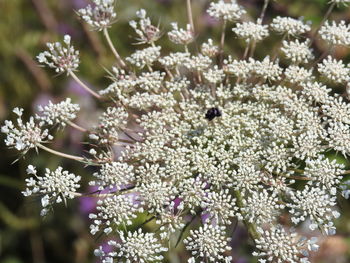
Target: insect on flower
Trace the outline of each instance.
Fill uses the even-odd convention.
[[[214,119],[216,117],[221,117],[222,115],[221,111],[218,108],[214,107],[209,109],[208,110],[206,113],[205,118],[209,120],[210,121]]]

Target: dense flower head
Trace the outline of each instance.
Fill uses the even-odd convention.
[[[55,104],[50,101],[49,101],[48,105],[44,106],[39,106],[39,110],[40,114],[36,116],[36,119],[40,120],[43,124],[47,123],[49,125],[53,125],[58,124],[56,125],[66,126],[68,122],[69,122],[75,119],[80,109],[79,105],[71,103],[71,99],[67,98],[66,100],[59,103]]]
[[[257,42],[262,40],[268,36],[269,34],[267,25],[262,25],[260,21],[258,19],[257,23],[249,22],[238,23],[232,30],[237,36],[239,38],[243,39],[248,43],[253,41]]]
[[[326,21],[326,22],[320,29],[319,33],[322,39],[326,41],[331,45],[336,45],[349,46],[350,44],[350,29],[349,25],[346,24],[344,20],[343,20],[338,23],[334,21]]]
[[[147,17],[147,13],[145,9],[141,9],[136,12],[136,16],[137,16],[139,20],[137,21],[133,20],[129,22],[129,24],[135,31],[138,36],[137,40],[139,45],[140,44],[145,44],[143,43],[151,44],[158,40],[160,38],[161,34],[160,29],[152,24],[150,19],[151,18]]]
[[[94,170],[88,184],[97,190],[86,195],[98,198],[95,212],[90,214],[90,232],[94,235],[101,233],[113,239],[109,242],[112,252],[100,247],[94,252],[104,263],[123,262],[164,262],[168,256],[166,245],[171,250],[182,242],[187,250],[188,262],[231,262],[230,237],[234,222],[245,227],[257,245],[255,255],[262,262],[309,262],[307,251],[318,248],[314,238],[301,238],[297,231],[307,223],[310,231],[335,234],[335,220],[340,214],[336,206],[337,194],[341,192],[344,197],[350,197],[350,181],[344,179],[345,169],[335,157],[332,162],[330,155],[350,156],[350,105],[347,98],[331,87],[345,88],[349,81],[349,66],[326,51],[316,42],[326,40],[331,48],[335,45],[349,45],[348,26],[343,22],[324,22],[319,32],[311,31],[311,25],[299,19],[278,16],[272,19],[263,18],[247,20],[241,16],[247,12],[235,0],[210,2],[207,13],[222,23],[221,40],[197,37],[196,24],[189,20],[183,30],[177,23],[170,24],[172,30],[166,34],[160,32],[160,26],[153,26],[144,8],[136,12],[137,19],[128,24],[135,30],[137,43],[142,45],[126,57],[124,66],[115,48],[111,48],[119,63],[109,73],[110,84],[98,92],[99,106],[104,107],[96,124],[85,128],[74,123],[80,107],[69,100],[41,107],[36,118],[30,117],[27,123],[22,121],[22,109],[13,110],[18,116],[17,125],[7,120],[2,128],[6,144],[24,153],[33,148],[40,148],[54,154],[81,162]],[[34,176],[27,180],[26,195],[41,194],[45,213],[50,204],[85,195],[77,192],[80,178],[60,168],[55,171],[47,170],[44,177],[37,176],[35,167],[30,166],[27,171]],[[42,143],[53,138],[48,134],[48,129],[58,124],[64,126],[68,125],[84,133],[84,143],[90,146],[86,157],[74,156],[45,147]],[[65,37],[66,48],[58,43],[49,44],[49,50],[38,56],[39,61],[61,72],[73,73],[79,62],[78,52],[70,45],[70,37]],[[94,1],[95,5],[79,11],[85,21],[98,30],[103,30],[109,46],[112,42],[106,33],[115,16],[112,1]],[[259,50],[262,39],[279,38],[271,54],[266,54]],[[243,53],[225,51],[231,47],[223,40],[242,37]],[[169,52],[156,41],[164,35],[180,46]],[[331,1],[334,6],[348,1]],[[271,37],[269,30],[279,33]]]
[[[310,42],[308,41],[303,42],[299,42],[299,40],[294,40],[296,41],[283,41],[281,50],[284,54],[287,59],[289,59],[294,63],[308,63],[310,60],[314,59],[314,54],[313,56],[312,51],[309,47]]]
[[[124,232],[120,232],[121,242],[117,242],[112,240],[107,243],[112,247],[115,248],[115,251],[109,252],[106,255],[101,246],[99,250],[95,250],[95,254],[103,258],[102,263],[110,263],[114,262],[114,257],[120,262],[138,262],[142,263],[151,262],[162,262],[164,257],[160,253],[167,251],[167,248],[163,247],[159,242],[154,233],[145,233],[140,229],[134,232],[129,232],[125,235]]]
[[[152,66],[152,65],[160,56],[160,52],[161,48],[160,46],[156,46],[154,47],[150,47],[140,50],[138,50],[131,55],[131,56],[126,58],[127,61],[132,64],[139,68],[142,68],[146,66]]]
[[[28,175],[35,175],[25,180],[27,188],[23,193],[24,196],[38,195],[42,195],[41,202],[43,208],[42,215],[46,214],[49,207],[51,205],[54,203],[61,203],[63,200],[66,204],[66,199],[73,199],[77,190],[80,186],[79,182],[81,179],[81,177],[67,171],[64,171],[62,167],[58,167],[55,171],[50,171],[52,170],[46,168],[45,175],[41,177],[37,176],[37,172],[35,166],[29,165],[27,169]]]
[[[263,263],[267,261],[270,262],[282,263],[286,262],[291,263],[309,263],[307,258],[308,250],[317,250],[318,247],[315,243],[316,239],[310,239],[310,241],[306,241],[302,238],[295,232],[289,232],[284,229],[280,226],[275,227],[271,227],[270,229],[266,230],[259,228],[258,231],[262,237],[255,239],[257,249],[260,251],[254,252],[254,255],[264,258],[259,260],[259,262]]]
[[[278,33],[285,34],[293,36],[297,36],[305,33],[311,30],[311,29],[310,25],[306,24],[301,20],[296,19],[289,17],[283,17],[277,16],[279,17],[274,18],[270,26],[271,26],[272,30]]]
[[[116,0],[91,0],[93,1],[93,5],[89,5],[84,8],[78,10],[78,15],[87,23],[94,29],[99,31],[109,27],[115,22],[116,18],[116,12],[114,11],[115,1]]]
[[[6,134],[5,144],[9,147],[14,148],[20,152],[26,153],[29,150],[37,147],[39,143],[45,142],[48,140],[52,140],[53,138],[49,133],[48,129],[43,129],[41,125],[40,125],[35,121],[34,117],[31,117],[28,122],[23,122],[22,117],[23,109],[19,108],[15,108],[13,111],[17,116],[17,126],[11,121],[6,120],[5,125],[1,127],[1,132]]]
[[[136,218],[138,213],[143,212],[142,203],[136,203],[133,195],[117,195],[105,198],[98,201],[96,208],[97,212],[96,214],[92,213],[88,217],[94,221],[90,226],[90,231],[93,235],[97,233],[101,230],[107,234],[112,233],[114,225],[118,225],[122,224],[131,225],[132,221],[131,220]]]
[[[190,230],[190,236],[183,241],[187,249],[190,250],[194,258],[205,258],[211,262],[215,262],[218,260],[229,260],[232,258],[223,256],[224,252],[231,250],[231,247],[227,245],[231,239],[226,237],[225,232],[225,227],[219,226],[215,226],[206,224],[197,230]]]
[[[208,14],[213,17],[219,19],[221,19],[229,21],[235,21],[241,18],[242,15],[246,13],[246,11],[241,7],[237,4],[236,0],[231,0],[231,2],[226,2],[222,0],[217,1],[219,2],[211,2],[208,10]]]
[[[58,74],[65,72],[69,73],[71,71],[75,71],[78,67],[80,62],[79,55],[79,51],[74,48],[71,44],[71,37],[68,35],[64,35],[64,46],[59,42],[47,43],[48,51],[41,52],[37,57],[38,63],[44,64],[51,68],[55,69]]]
[[[194,40],[194,34],[192,31],[190,23],[189,25],[188,23],[186,29],[183,29],[179,28],[177,23],[175,22],[171,24],[173,29],[172,31],[168,32],[168,36],[170,40],[176,44],[179,44],[186,45],[190,43]]]
[[[331,82],[342,84],[343,83],[347,83],[350,79],[350,68],[344,64],[341,60],[339,61],[338,61],[330,56],[327,57],[327,58],[322,61],[322,63],[318,64],[318,70],[323,77],[327,80]]]

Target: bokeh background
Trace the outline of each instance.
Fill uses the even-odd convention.
[[[91,125],[100,112],[99,105],[71,79],[64,75],[56,76],[53,71],[39,67],[35,60],[35,56],[46,47],[44,43],[61,40],[64,34],[71,34],[74,45],[81,51],[81,63],[78,74],[82,79],[97,91],[109,84],[105,69],[110,69],[114,61],[100,33],[92,31],[78,19],[74,11],[87,5],[88,0],[0,0],[0,123],[9,118],[12,109],[17,106],[23,107],[28,114],[35,112],[38,104],[46,104],[48,100],[59,101],[69,96],[83,108],[78,120],[85,127]],[[87,198],[69,203],[68,207],[57,205],[53,213],[44,218],[39,217],[40,207],[39,200],[32,198],[24,199],[20,192],[24,190],[25,170],[28,164],[35,164],[41,172],[45,167],[54,169],[59,165],[87,179],[93,171],[43,152],[38,155],[32,150],[25,158],[13,163],[18,157],[17,153],[6,148],[3,142],[4,136],[0,136],[0,263],[93,263],[97,261],[92,252],[96,244],[103,244],[103,237],[96,238],[90,236],[88,214],[93,211],[95,199]],[[181,27],[187,23],[185,4],[185,0],[118,0],[117,5],[118,21],[110,31],[112,39],[121,54],[125,56],[131,53],[135,48],[132,31],[127,22],[135,16],[135,12],[140,8],[146,8],[155,25],[159,23],[162,30],[167,31],[171,22],[178,21]],[[338,232],[336,236],[323,239],[319,255],[313,257],[313,262],[328,263],[350,263],[350,202],[339,199],[342,216],[337,222]],[[266,22],[277,15],[298,17],[302,16],[314,24],[320,23],[328,7],[327,0],[272,0],[266,15]],[[199,43],[209,38],[219,39],[220,25],[204,12],[210,0],[193,0],[193,9]],[[234,262],[239,263],[257,262],[250,254],[252,247],[244,229],[238,226],[232,240]],[[82,135],[74,130],[68,129],[57,134],[57,139],[52,147],[71,153],[82,153],[84,149]],[[235,39],[229,28],[227,32],[226,51],[231,54],[242,54],[245,44]],[[274,35],[257,47],[256,57],[260,58],[273,52],[278,36]],[[253,18],[259,14],[264,0],[240,0],[240,4],[246,7]],[[333,12],[332,18],[350,22],[350,7],[340,7]],[[339,48],[334,51],[337,58],[350,62],[350,53],[348,49]],[[185,262],[185,257],[179,249],[170,256],[169,262]],[[160,41],[164,51],[179,49],[164,38]],[[315,54],[321,54],[325,47],[321,41],[316,41]],[[331,152],[329,158],[335,158],[349,166],[349,161]],[[335,91],[341,93],[346,90],[338,87]]]

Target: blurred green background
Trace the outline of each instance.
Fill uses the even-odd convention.
[[[82,113],[78,121],[87,125],[96,117],[99,110],[93,99],[78,87],[76,83],[64,75],[56,76],[53,71],[39,67],[34,57],[45,48],[45,43],[61,40],[63,35],[69,33],[72,37],[72,42],[81,53],[81,63],[78,74],[85,81],[96,90],[103,88],[109,83],[104,68],[110,69],[114,61],[100,33],[92,31],[78,19],[74,11],[87,5],[88,0],[0,0],[0,123],[9,118],[12,109],[17,106],[24,108],[28,115],[35,111],[38,104],[45,103],[49,100],[58,101],[68,96],[81,105]],[[38,263],[97,262],[92,252],[96,244],[103,244],[103,238],[95,239],[89,233],[88,213],[93,211],[94,200],[87,199],[76,202],[70,202],[68,207],[57,205],[53,213],[43,219],[39,215],[40,211],[39,200],[31,198],[24,199],[20,192],[24,190],[25,170],[28,164],[35,164],[40,172],[46,167],[54,169],[59,165],[86,178],[94,171],[42,152],[38,156],[33,150],[25,158],[11,164],[18,157],[16,153],[7,149],[3,142],[4,137],[1,133],[0,184],[0,263]],[[155,25],[159,23],[164,32],[169,29],[170,22],[178,21],[180,26],[187,24],[185,0],[119,0],[117,4],[118,21],[110,30],[112,39],[121,54],[125,56],[131,53],[135,48],[132,32],[127,22],[134,17],[135,12],[140,8],[146,8]],[[324,241],[319,255],[312,262],[339,263],[350,262],[350,203],[340,199],[340,204],[343,215],[338,221],[338,234]],[[327,0],[281,0],[271,2],[266,15],[266,23],[277,15],[298,17],[302,16],[316,24],[320,22],[327,9]],[[209,4],[208,0],[194,0],[193,8],[199,43],[210,37],[218,41],[220,34],[220,25],[208,17],[204,11]],[[71,153],[83,151],[81,134],[69,129],[60,133],[53,147]],[[233,253],[235,262],[240,263],[256,262],[247,251],[247,238],[244,232],[237,233]],[[226,48],[228,54],[241,54],[244,47],[243,42],[236,40],[228,27]],[[274,45],[279,37],[274,35],[257,47],[256,56],[260,58],[272,52]],[[238,1],[249,10],[249,15],[257,17],[263,4],[263,0]],[[350,21],[350,8],[340,7],[332,14],[332,18]],[[340,48],[336,50],[336,57],[349,62],[349,49]],[[180,48],[170,44],[165,35],[160,41],[164,52]],[[170,262],[184,262],[181,253],[173,253]],[[315,53],[322,53],[324,46],[317,40]],[[346,161],[335,155],[331,158],[339,158],[349,166]]]

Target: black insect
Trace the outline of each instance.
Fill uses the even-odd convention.
[[[223,115],[222,114],[220,110],[218,108],[214,107],[209,109],[208,110],[205,115],[205,118],[209,120],[210,121],[214,119],[215,117],[219,117]]]

